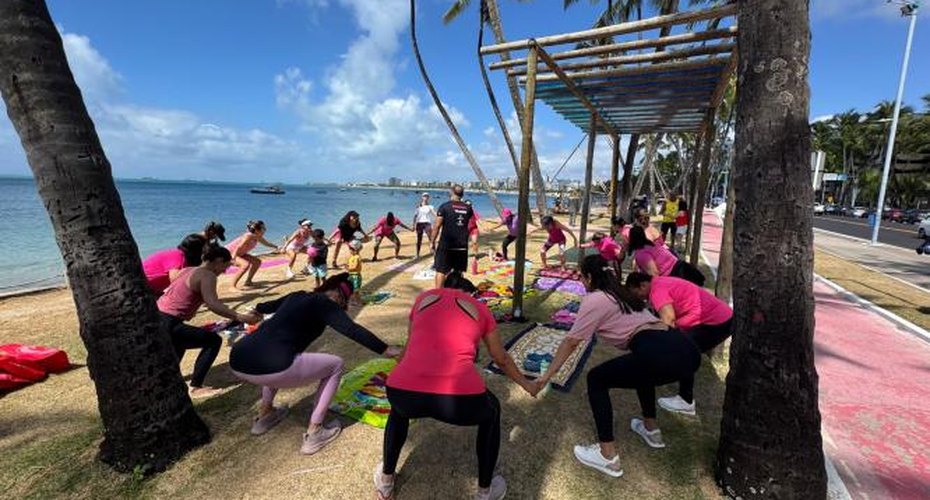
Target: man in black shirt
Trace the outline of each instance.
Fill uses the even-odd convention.
[[[441,288],[447,274],[454,270],[464,273],[467,268],[468,247],[469,239],[469,223],[474,214],[471,206],[463,202],[464,188],[459,185],[454,185],[450,192],[450,200],[439,207],[436,222],[433,227],[432,236],[435,257],[436,283],[437,288]]]

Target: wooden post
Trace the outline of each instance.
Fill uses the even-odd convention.
[[[686,240],[684,250],[684,255],[689,255],[694,235],[695,223],[698,216],[698,212],[695,207],[696,199],[695,193],[697,188],[697,180],[701,150],[705,137],[704,126],[698,134],[692,155],[692,165],[689,170],[687,182],[688,182],[687,195],[686,197],[689,210],[689,228],[686,236]]]
[[[612,145],[611,179],[610,182],[608,204],[609,208],[610,226],[610,233],[612,237],[615,234],[612,222],[617,215],[618,209],[618,185],[620,154],[620,135],[611,135]]]
[[[597,118],[592,114],[590,122],[586,163],[585,180],[583,192],[581,221],[578,239],[579,237],[579,243],[586,242],[588,221],[590,214],[590,202],[592,179],[594,153],[597,134]],[[584,256],[584,251],[579,250],[578,265],[580,266]]]
[[[524,292],[527,233],[527,222],[530,218],[529,191],[530,166],[533,150],[534,111],[535,101],[537,56],[537,49],[536,45],[531,45],[528,52],[527,61],[528,70],[525,88],[524,117],[520,168],[518,181],[519,185],[518,214],[518,236],[516,242],[516,246],[513,305],[512,314],[515,320],[524,320],[523,302]]]
[[[620,212],[626,220],[628,213],[628,208],[632,200],[632,183],[634,160],[637,151],[640,134],[631,134],[625,160],[621,194],[619,206]]]
[[[691,240],[690,255],[689,261],[693,266],[698,266],[701,246],[703,211],[705,203],[706,194],[711,168],[711,152],[715,137],[714,128],[715,110],[709,111],[705,127],[704,140],[703,146],[701,152],[701,167],[694,196],[695,202],[691,208],[694,215],[693,235]]]

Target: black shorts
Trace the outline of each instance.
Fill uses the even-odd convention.
[[[446,249],[440,247],[435,254],[434,266],[437,273],[448,274],[454,270],[464,273],[467,269],[468,257],[468,253],[467,249],[458,249],[454,250]]]
[[[665,239],[667,234],[670,231],[673,239],[676,234],[677,226],[675,222],[663,222],[660,227],[661,234]]]

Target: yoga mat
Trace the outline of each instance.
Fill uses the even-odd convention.
[[[273,259],[262,261],[260,269],[285,265],[290,261],[284,257],[279,259]],[[225,274],[234,274],[238,272],[239,268],[235,266],[230,266],[225,272]]]
[[[510,278],[513,276],[515,268],[515,261],[509,261],[491,265],[483,274],[489,278]],[[528,269],[532,267],[532,262],[527,261],[524,268]]]
[[[530,378],[536,378],[540,376],[539,372],[525,370],[524,363],[530,355],[543,355],[548,354],[554,357],[556,351],[568,332],[567,330],[535,324],[523,330],[508,342],[505,347],[514,360],[519,370]],[[580,374],[592,351],[596,340],[592,338],[578,346],[562,367],[550,381],[553,388],[562,392],[569,392],[573,384]],[[499,367],[491,363],[485,369],[499,374],[503,374]]]
[[[362,300],[364,304],[369,305],[377,305],[383,303],[395,295],[392,291],[383,290],[385,291],[378,291],[370,293],[366,293],[362,295]]]
[[[545,277],[540,277],[534,282],[533,286],[539,290],[550,290],[584,296],[587,292],[583,284],[579,281]]]
[[[334,412],[380,429],[385,428],[390,409],[390,405],[386,396],[385,383],[388,375],[396,365],[396,360],[376,358],[362,364],[344,375],[330,408]]]

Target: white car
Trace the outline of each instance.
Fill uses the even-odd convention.
[[[813,208],[815,216],[816,215],[823,215],[825,212],[825,206],[822,204],[816,203]]]
[[[930,216],[921,221],[918,227],[918,237],[924,239],[930,237]]]
[[[868,207],[854,207],[850,213],[851,216],[857,218],[866,218],[868,211]]]

